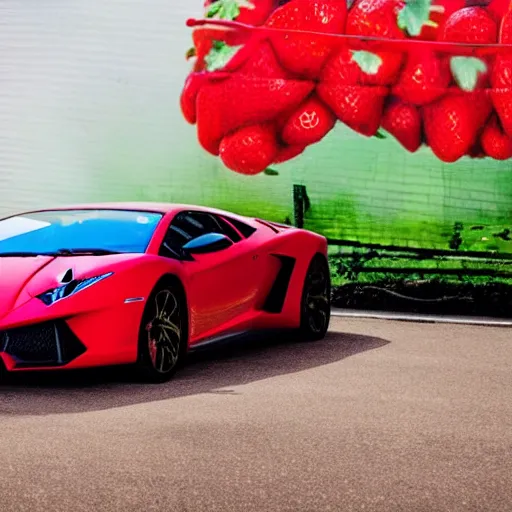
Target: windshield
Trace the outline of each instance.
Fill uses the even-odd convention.
[[[125,253],[144,253],[163,214],[135,211],[113,210],[66,210],[29,213],[0,220],[0,256],[19,253],[21,255],[57,253],[73,255],[73,252],[82,253],[90,250],[92,254]]]

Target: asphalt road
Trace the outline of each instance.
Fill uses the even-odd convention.
[[[327,339],[316,344],[270,341],[262,345],[234,346],[194,356],[173,382],[156,387],[129,381],[123,372],[50,375],[17,379],[0,385],[0,508],[2,512],[160,511],[164,512],[239,511],[245,512],[402,511],[406,512],[469,511],[512,511],[512,338],[511,329],[335,319]]]

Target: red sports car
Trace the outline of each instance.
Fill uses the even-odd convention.
[[[171,204],[137,203],[123,204],[115,203],[55,208],[18,214],[0,220],[0,360],[8,371],[67,369],[132,363],[147,380],[163,383],[173,375],[188,350],[213,341],[250,331],[293,329],[304,339],[315,340],[325,337],[330,317],[330,277],[327,256],[327,241],[323,236],[301,229],[205,207]]]

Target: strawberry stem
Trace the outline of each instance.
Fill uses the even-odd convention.
[[[205,56],[206,70],[209,71],[216,71],[225,67],[227,64],[244,45],[236,46],[229,46],[223,41],[213,41],[211,51]]]
[[[461,89],[467,92],[472,92],[476,87],[478,80],[480,74],[487,72],[487,64],[482,60],[475,57],[464,57],[459,56],[450,58],[450,66],[453,77]]]
[[[431,5],[429,9],[430,13],[434,13],[443,14],[445,13],[445,7],[442,5]]]
[[[208,8],[205,15],[206,18],[213,18],[229,20],[235,20],[240,14],[240,8],[255,9],[255,5],[246,0],[215,0]]]
[[[423,27],[427,24],[430,19],[430,12],[437,12],[437,6],[431,6],[431,0],[406,0],[405,6],[398,12],[397,23],[400,29],[406,31],[411,36],[419,36]]]

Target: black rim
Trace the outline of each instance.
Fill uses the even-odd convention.
[[[330,312],[330,282],[328,273],[328,269],[321,259],[316,258],[312,263],[305,280],[303,309],[304,319],[307,325],[312,332],[316,334],[322,333],[326,328],[328,324]]]
[[[154,369],[159,373],[163,374],[168,373],[173,370],[178,361],[180,351],[182,335],[182,326],[180,310],[180,302],[173,291],[165,289],[158,292],[153,299],[151,314],[152,318],[146,326],[147,339],[149,355],[149,358]]]

